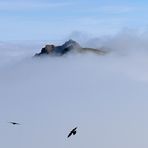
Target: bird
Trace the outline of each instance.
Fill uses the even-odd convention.
[[[20,125],[20,123],[14,122],[7,122],[13,125]]]
[[[72,134],[75,135],[77,131],[76,132],[77,127],[75,127],[75,128],[71,130],[67,137],[68,139]]]

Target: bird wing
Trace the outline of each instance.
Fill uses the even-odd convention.
[[[72,134],[72,130],[67,137],[68,139]]]
[[[20,125],[20,123],[12,122],[7,122],[15,125]]]
[[[19,123],[14,123],[17,125],[22,125]]]
[[[74,132],[77,128],[76,126],[71,132]]]

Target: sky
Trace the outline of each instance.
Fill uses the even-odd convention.
[[[61,1],[55,0],[21,0],[1,0],[0,3],[0,102],[0,147],[5,148],[82,148],[148,148],[148,120],[147,116],[148,112],[148,69],[148,51],[147,6],[148,2],[145,0],[141,1],[137,0],[126,0],[122,1],[112,0],[90,0]],[[60,45],[70,38],[76,40],[84,47],[106,48],[107,54],[103,55],[96,55],[93,53],[77,53],[73,52],[63,56],[59,57],[54,56],[42,58],[34,58],[33,55],[40,52],[41,48],[52,41],[52,44]],[[78,127],[77,134],[67,139],[70,130],[77,126]],[[14,126],[9,123],[11,121],[18,122],[22,125]]]
[[[1,22],[0,29],[1,35],[0,40],[4,41],[7,40],[59,40],[64,37],[67,36],[76,31],[83,32],[96,36],[109,34],[113,34],[124,28],[147,29],[148,20],[147,17],[148,10],[147,9],[148,2],[145,0],[126,0],[122,1],[118,0],[94,0],[90,1],[86,0],[74,0],[76,1],[68,0],[69,1],[63,0],[0,0],[0,16]]]

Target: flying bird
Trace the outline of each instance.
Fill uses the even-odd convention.
[[[13,125],[20,125],[20,123],[14,122],[7,122]]]
[[[77,127],[76,127],[71,131],[70,132],[67,137],[68,139],[72,134],[75,135],[77,131],[76,132]]]

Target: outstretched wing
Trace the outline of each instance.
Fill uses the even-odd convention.
[[[72,132],[76,131],[77,127],[75,127],[72,131]]]
[[[67,137],[68,139],[72,134],[72,130]]]
[[[15,125],[20,125],[20,123],[14,122],[7,122],[12,124]]]
[[[22,125],[19,123],[14,123],[17,125]]]

